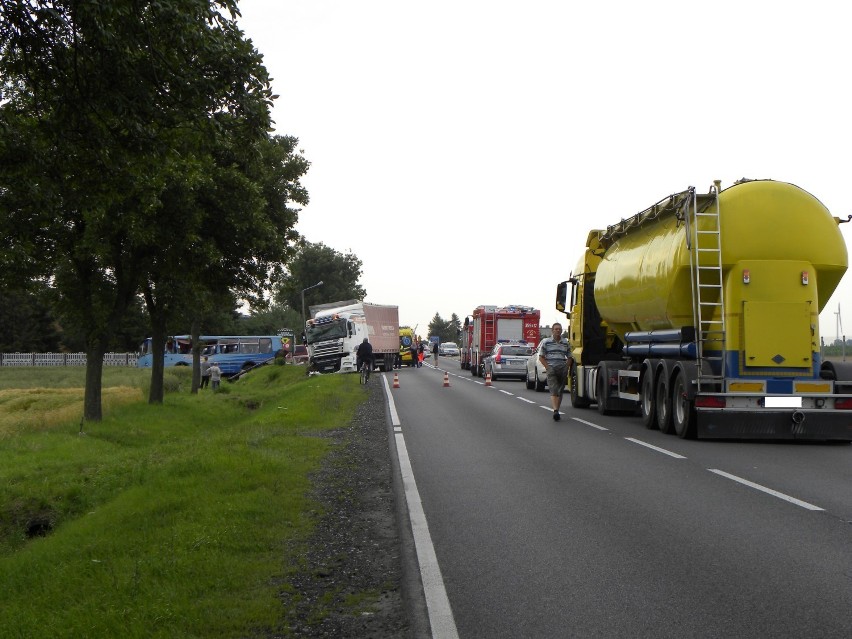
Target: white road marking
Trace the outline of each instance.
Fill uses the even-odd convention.
[[[599,430],[603,431],[607,431],[610,430],[604,427],[582,419],[580,418],[573,417],[572,419],[579,422],[592,427]]]
[[[673,452],[647,443],[637,439],[631,438],[624,438],[627,440],[638,444],[675,458],[682,459],[686,459],[686,457]]]
[[[395,440],[402,479],[424,592],[433,639],[458,639],[458,633],[430,534],[408,454],[403,434],[395,429]],[[389,406],[392,424],[396,427],[400,424],[394,401],[385,376],[385,391]]]
[[[394,427],[400,426],[400,422],[398,414],[396,410],[388,382],[387,375],[381,375],[384,382],[385,393],[388,400],[389,407],[391,416],[391,422]]]
[[[527,403],[531,404],[535,404],[536,402],[532,400],[527,399],[519,396],[516,398]]]
[[[711,472],[763,492],[811,511],[822,511],[825,509],[787,495],[728,473],[717,469],[707,469]]]
[[[514,396],[514,394],[505,390],[500,390],[500,392],[511,396]]]

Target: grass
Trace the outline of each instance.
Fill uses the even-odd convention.
[[[306,498],[310,488],[308,477],[330,450],[333,441],[318,434],[346,425],[364,394],[356,376],[305,377],[301,367],[271,366],[257,371],[218,393],[189,394],[189,370],[169,370],[174,379],[163,406],[150,406],[143,400],[150,371],[106,371],[104,421],[86,424],[84,436],[79,434],[83,379],[75,369],[0,369],[0,538],[0,637],[242,637],[286,626],[285,611],[277,596],[282,582],[299,562],[298,550],[312,530],[317,507]]]

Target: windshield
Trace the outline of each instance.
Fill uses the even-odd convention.
[[[307,343],[311,344],[322,341],[347,337],[346,320],[340,320],[332,321],[327,323],[317,324],[308,326],[306,330]]]

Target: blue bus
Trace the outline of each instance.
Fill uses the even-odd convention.
[[[273,359],[277,354],[286,352],[282,337],[277,335],[243,336],[216,336],[202,335],[199,339],[204,345],[201,352],[202,358],[206,356],[211,363],[215,362],[222,371],[223,376],[232,376],[244,370]],[[164,356],[164,366],[192,366],[192,341],[190,335],[178,335],[167,338]],[[151,368],[153,360],[152,338],[148,337],[141,345],[137,365],[142,368]]]

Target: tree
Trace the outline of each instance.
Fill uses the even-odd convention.
[[[428,325],[428,336],[438,336],[441,342],[457,342],[461,328],[461,324],[458,316],[454,312],[449,321],[444,320],[437,311],[435,315]]]
[[[288,272],[283,274],[275,289],[274,296],[277,303],[301,313],[302,290],[322,281],[323,285],[305,292],[305,309],[312,304],[347,300],[351,299],[362,300],[366,297],[366,290],[357,283],[362,274],[362,261],[351,252],[342,254],[321,243],[312,243],[305,241],[297,249],[296,254],[287,267]]]
[[[45,352],[58,351],[61,338],[51,307],[45,296],[34,292],[14,291],[0,292],[0,352]]]
[[[295,138],[269,138],[271,91],[261,56],[243,37],[232,18],[238,14],[236,0],[174,0],[167,2],[124,0],[96,3],[37,0],[0,0],[0,70],[4,100],[0,105],[0,230],[9,240],[0,265],[8,266],[7,277],[49,277],[57,289],[63,315],[85,330],[87,365],[84,419],[101,419],[100,390],[103,353],[144,283],[155,306],[160,292],[162,305],[148,310],[160,333],[177,283],[184,293],[203,283],[252,295],[278,267],[286,251],[276,244],[294,241],[296,212],[285,205],[288,200],[306,201],[307,195],[297,180],[308,164],[293,152]],[[212,245],[207,272],[200,274],[199,256]],[[220,188],[204,190],[213,177],[223,180]]]

